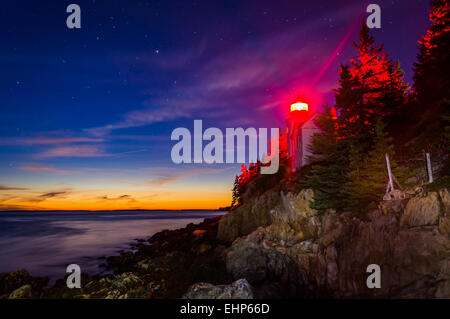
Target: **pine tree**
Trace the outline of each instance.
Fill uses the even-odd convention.
[[[239,206],[243,204],[243,194],[247,191],[248,185],[254,181],[260,172],[260,162],[255,163],[251,163],[248,167],[244,164],[241,164],[241,175],[236,176],[233,189],[232,190],[232,201],[231,206]]]
[[[309,146],[311,151],[314,155],[309,157],[312,166],[310,172],[302,183],[303,187],[311,188],[315,190],[314,197],[314,201],[310,204],[313,209],[324,210],[330,208],[334,208],[339,209],[342,205],[342,199],[340,190],[344,177],[341,171],[343,163],[337,148],[336,120],[334,115],[329,107],[325,106],[324,111],[317,117],[316,122],[322,131],[312,136],[312,142]]]
[[[430,102],[430,100],[439,100],[448,95],[450,87],[450,78],[448,75],[450,72],[450,62],[447,55],[450,51],[450,3],[446,0],[434,0],[431,2],[430,19],[432,23],[420,42],[420,52],[417,58],[419,62],[415,63],[414,86],[418,99],[422,102]]]
[[[450,116],[445,116],[444,114],[443,118],[444,124],[443,136],[444,142],[444,147],[447,154],[447,158],[445,162],[444,163],[441,173],[442,176],[450,176]],[[450,107],[450,100],[445,101],[448,107]]]
[[[370,34],[367,26],[363,22],[358,41],[353,43],[357,51],[357,56],[351,60],[351,67],[343,66],[340,72],[339,88],[335,92],[337,110],[340,114],[340,125],[341,129],[340,136],[344,138],[358,135],[363,148],[370,144],[370,137],[374,131],[378,117],[388,118],[397,114],[406,100],[408,87],[403,81],[403,73],[387,56],[382,45],[375,45],[375,40]]]
[[[351,210],[351,211],[359,209],[359,201],[362,196],[361,189],[357,186],[361,184],[361,169],[363,165],[363,156],[360,152],[358,148],[351,144],[349,148],[350,150],[348,156],[348,170],[346,176],[345,183],[342,184],[341,192],[343,199],[343,207],[347,210]]]
[[[444,139],[445,147],[448,153],[450,153],[450,116],[443,116],[443,118],[446,123],[443,134]],[[450,101],[449,101],[447,103],[450,107]]]
[[[394,148],[392,140],[385,131],[386,124],[380,119],[377,121],[374,141],[370,151],[365,155],[352,153],[348,182],[350,186],[347,186],[346,190],[351,192],[347,192],[347,202],[348,208],[355,209],[363,209],[370,207],[374,208],[377,203],[382,199],[385,192],[388,181],[388,177],[385,156],[386,152],[389,155],[391,168],[394,175],[401,179],[404,174],[397,166],[394,156]],[[357,165],[358,161],[363,165]]]
[[[232,198],[231,207],[239,206],[241,204],[240,201],[239,184],[239,176],[236,176],[235,178],[234,185],[232,191]]]
[[[409,111],[415,115],[412,124],[419,123],[416,127],[416,132],[422,132],[422,135],[429,144],[435,144],[445,125],[443,116],[450,116],[450,109],[445,101],[450,99],[450,60],[448,57],[450,50],[450,3],[446,0],[435,0],[431,1],[430,19],[432,23],[420,42],[420,50],[414,70],[414,84],[415,102]]]

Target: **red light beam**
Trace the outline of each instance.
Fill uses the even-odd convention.
[[[346,44],[356,29],[360,24],[361,19],[360,15],[352,24],[350,28],[344,36],[344,37],[332,52],[312,82],[312,83],[311,87],[315,88],[317,84],[336,58],[338,54]]]

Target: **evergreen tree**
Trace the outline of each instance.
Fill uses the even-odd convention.
[[[357,51],[357,57],[351,60],[351,67],[343,66],[340,72],[339,88],[335,90],[336,108],[340,115],[340,125],[341,131],[339,135],[343,138],[354,136],[359,136],[360,147],[367,148],[370,144],[370,139],[373,135],[378,117],[388,118],[397,114],[406,100],[408,87],[403,81],[403,75],[401,69],[395,65],[387,56],[382,45],[375,45],[375,40],[370,34],[367,26],[363,22],[358,43],[353,43]]]
[[[351,209],[364,209],[371,206],[374,208],[377,203],[383,198],[388,182],[388,176],[385,156],[386,152],[390,158],[391,169],[394,175],[402,181],[405,172],[398,168],[394,156],[394,148],[392,140],[385,131],[386,126],[380,117],[377,122],[374,140],[372,147],[365,157],[359,153],[351,152],[350,159],[347,187],[345,187],[347,194],[347,206]]]
[[[242,203],[239,202],[240,197],[239,188],[239,176],[236,176],[235,178],[234,185],[232,191],[232,198],[231,207],[238,206]]]
[[[256,164],[252,163],[248,166],[244,164],[241,164],[241,174],[235,178],[234,186],[232,192],[232,201],[231,205],[232,207],[236,205],[239,206],[243,204],[243,196],[247,189],[249,184],[254,181],[257,176],[259,175],[260,171],[260,164],[258,161]]]
[[[414,84],[415,102],[412,106],[410,112],[415,115],[412,124],[418,124],[415,128],[415,132],[422,132],[422,135],[428,144],[436,144],[445,125],[443,116],[450,116],[450,109],[445,101],[450,99],[450,60],[448,56],[450,49],[450,3],[446,0],[431,0],[430,19],[432,23],[420,42],[420,49],[414,71]]]
[[[420,51],[417,57],[418,61],[415,65],[414,84],[415,91],[420,102],[428,103],[432,100],[440,100],[448,95],[450,87],[450,62],[448,56],[450,49],[450,3],[446,0],[434,0],[431,2],[430,19],[432,23],[420,42]]]
[[[309,157],[312,166],[310,172],[302,183],[302,186],[315,190],[314,197],[314,201],[310,204],[313,209],[324,210],[330,208],[342,208],[341,186],[343,181],[342,167],[346,167],[339,156],[337,140],[336,127],[336,121],[335,116],[329,107],[325,105],[325,110],[317,117],[316,122],[322,131],[312,136],[312,142],[309,147],[311,151],[314,155]]]
[[[361,170],[363,163],[363,155],[360,153],[359,148],[354,146],[355,145],[350,145],[349,149],[348,158],[348,168],[345,183],[342,184],[341,192],[343,199],[343,207],[347,210],[351,210],[351,211],[359,209],[359,199],[363,196],[360,188],[357,186],[361,184]]]
[[[445,150],[447,154],[447,158],[445,162],[444,163],[441,174],[443,176],[449,176],[450,174],[450,116],[443,116],[443,119],[445,124],[443,132],[444,146]],[[448,107],[450,107],[450,100],[445,101]]]
[[[450,116],[443,116],[443,118],[446,123],[446,125],[443,133],[445,146],[446,150],[450,153]],[[450,107],[450,101],[449,101],[447,103]]]

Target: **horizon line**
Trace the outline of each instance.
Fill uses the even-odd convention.
[[[201,209],[126,209],[104,210],[69,210],[30,210],[0,210],[0,213],[7,212],[110,212],[131,211],[221,211],[221,208],[203,209],[205,208]]]

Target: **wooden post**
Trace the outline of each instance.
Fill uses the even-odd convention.
[[[431,154],[427,153],[426,154],[427,170],[429,179],[429,183],[432,183],[433,182],[432,169],[431,164],[430,155]]]
[[[386,156],[387,171],[388,170],[389,181],[390,191],[393,191],[394,189],[393,183],[393,179],[390,165],[389,156],[386,152],[385,156]]]

